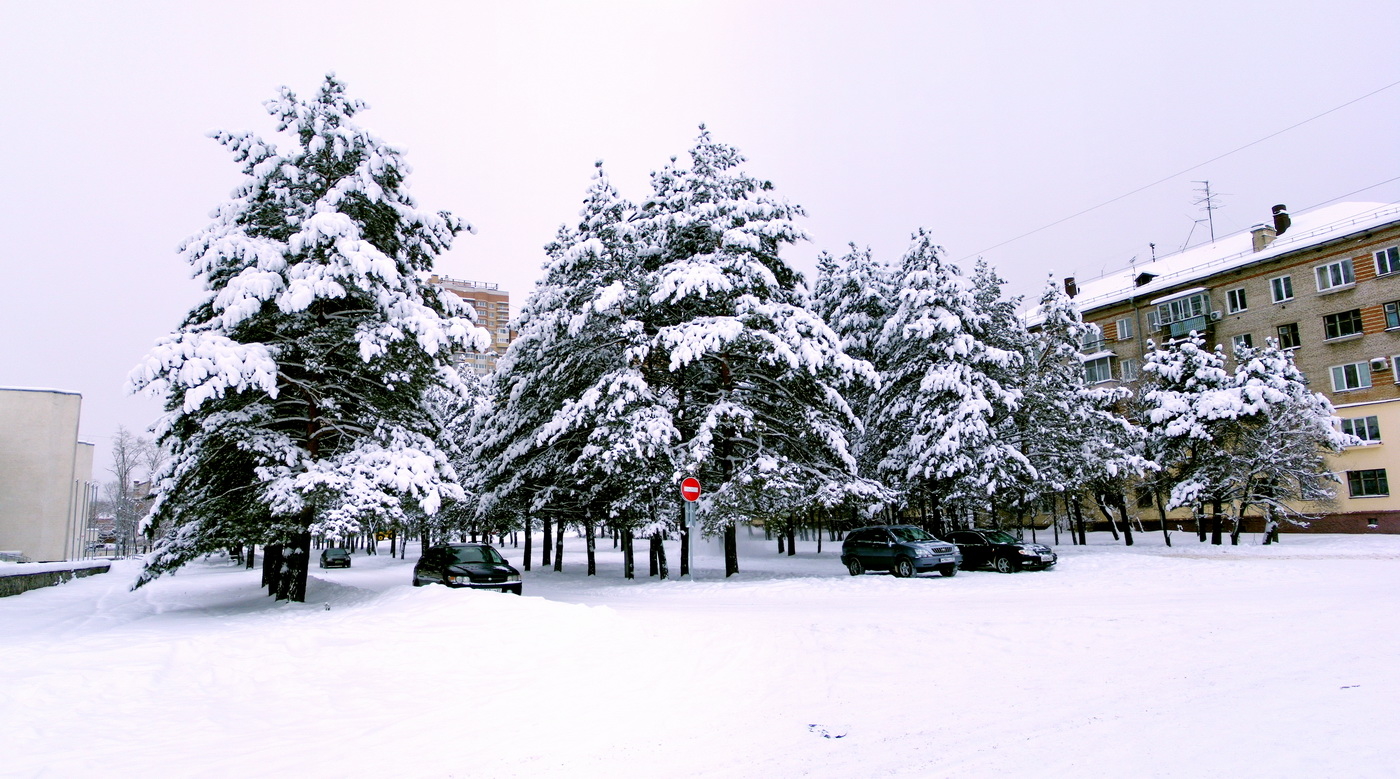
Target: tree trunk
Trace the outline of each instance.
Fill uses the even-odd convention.
[[[684,577],[691,574],[690,567],[690,556],[691,530],[688,525],[682,524],[680,535],[681,546],[680,549],[680,576]]]
[[[635,563],[632,544],[633,534],[631,528],[622,529],[620,541],[623,554],[623,570],[625,579],[635,579]]]
[[[254,558],[255,560],[255,555],[256,545],[250,543],[247,548],[247,554],[245,560],[245,568],[249,570],[253,569],[255,565]]]
[[[782,555],[785,551],[786,534],[780,531],[777,535],[777,551],[779,555]],[[765,533],[769,532],[769,523],[765,521]]]
[[[1211,541],[1212,545],[1222,545],[1223,520],[1223,509],[1222,502],[1218,497],[1212,501],[1212,526]]]
[[[552,558],[553,542],[553,535],[552,520],[547,513],[542,519],[542,527],[543,531],[542,536],[541,566],[544,570],[550,567]]]
[[[737,538],[736,527],[732,522],[724,528],[724,540],[725,572],[726,578],[739,573],[737,553]]]
[[[815,537],[817,548],[816,550],[819,555],[822,553],[823,531],[821,521],[821,513],[814,508],[812,516],[812,520],[815,533]]]
[[[562,572],[563,543],[565,528],[565,524],[562,520],[555,523],[555,530],[554,561],[553,570],[556,572]]]
[[[1055,546],[1060,546],[1060,541],[1058,516],[1056,513],[1056,505],[1057,501],[1056,497],[1052,494],[1050,505],[1050,515],[1052,522],[1052,526]]]
[[[649,576],[654,577],[658,575],[659,567],[659,563],[657,551],[657,537],[654,532],[648,539]]]
[[[531,558],[532,552],[533,524],[532,517],[527,514],[524,519],[524,543],[523,568],[526,572],[531,570],[532,562]]]
[[[1245,520],[1245,514],[1248,504],[1242,502],[1239,510],[1236,515],[1235,522],[1230,535],[1231,545],[1236,547],[1239,543],[1239,540]]]
[[[1159,514],[1164,541],[1167,548],[1172,546],[1170,533],[1168,527],[1168,518],[1160,492],[1154,489],[1152,492],[1155,504]]]
[[[1073,503],[1073,511],[1078,528],[1078,545],[1087,545],[1086,525],[1081,506],[1077,499]]]
[[[1117,529],[1115,520],[1110,511],[1107,504],[1105,495],[1097,491],[1094,491],[1094,499],[1097,506],[1108,522],[1114,541],[1121,540]]]
[[[1204,505],[1193,506],[1193,514],[1195,517],[1197,529],[1198,541],[1201,543],[1205,543],[1207,539],[1207,535],[1206,524],[1204,518]]]
[[[652,554],[659,577],[662,581],[668,579],[668,569],[665,550],[663,540],[660,532],[654,532],[651,538]]]
[[[796,517],[791,517],[787,526],[787,556],[795,556],[796,552],[795,548],[796,544]]]
[[[309,572],[309,563],[311,556],[311,536],[309,532],[301,532],[294,536],[289,550],[288,557],[284,562],[289,573],[288,592],[288,601],[302,603],[306,601],[307,584]]]
[[[278,541],[264,546],[264,558],[262,572],[262,586],[268,587],[268,595],[276,596],[278,590],[280,578],[282,545]]]
[[[1134,545],[1133,532],[1125,499],[1122,493],[1118,492],[1114,496],[1113,504],[1119,515],[1123,523],[1124,541],[1126,546],[1130,546]]]
[[[586,542],[587,576],[592,576],[596,575],[596,539],[595,528],[592,520],[585,522]]]

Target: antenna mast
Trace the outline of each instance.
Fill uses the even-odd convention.
[[[1214,199],[1218,196],[1212,194],[1210,187],[1209,181],[1195,181],[1192,183],[1199,183],[1204,186],[1195,190],[1204,194],[1192,203],[1198,205],[1204,204],[1201,210],[1206,211],[1210,232],[1211,243],[1215,244],[1215,237],[1212,212],[1221,207]]]

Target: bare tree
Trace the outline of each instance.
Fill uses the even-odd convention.
[[[142,496],[136,488],[138,474],[151,474],[151,465],[159,456],[155,447],[149,439],[132,433],[120,425],[112,439],[112,466],[109,470],[115,478],[104,486],[105,496],[113,514],[115,525],[114,529],[119,555],[126,556],[134,553],[137,526],[141,518],[140,504]]]

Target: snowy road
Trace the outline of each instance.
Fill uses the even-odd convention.
[[[406,586],[410,561],[357,555],[351,570],[314,571],[309,603],[275,605],[257,589],[257,575],[213,560],[130,594],[133,568],[0,600],[0,776],[66,777],[94,771],[113,776],[820,776],[1393,776],[1393,723],[1399,721],[1400,537],[1286,536],[1284,545],[1208,548],[1180,536],[1174,550],[1149,537],[1130,550],[1098,538],[1088,548],[1058,547],[1063,562],[1050,572],[1004,575],[970,570],[954,578],[846,577],[830,543],[820,558],[806,542],[793,559],[751,542],[740,551],[744,574],[724,582],[714,550],[702,558],[701,582],[621,581],[615,553],[603,550],[601,576],[588,580],[571,550],[564,572],[526,573],[526,597]]]

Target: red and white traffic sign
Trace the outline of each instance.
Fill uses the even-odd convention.
[[[701,494],[701,486],[699,480],[693,477],[688,477],[681,482],[681,494],[684,499],[692,502],[697,501]]]

